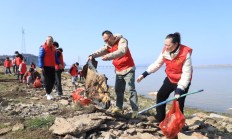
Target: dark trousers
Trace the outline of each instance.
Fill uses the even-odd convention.
[[[16,66],[16,72],[17,78],[18,80],[20,75],[19,70],[19,66]]]
[[[63,95],[62,91],[61,78],[62,70],[56,70],[55,73],[55,83],[56,91],[58,94],[59,95]]]
[[[167,78],[169,77],[166,77],[163,83],[163,84],[159,90],[157,94],[157,98],[156,102],[157,104],[161,102],[166,100],[172,92],[176,90],[177,86],[177,84],[171,83],[169,79]],[[156,111],[157,113],[155,117],[157,120],[159,122],[163,121],[165,117],[166,113],[166,104],[163,104],[163,105],[156,107]],[[184,114],[183,108],[184,110],[184,106],[185,98],[187,97],[183,97],[178,99],[180,109],[183,114]],[[187,93],[189,89],[190,83],[189,83],[188,87],[185,89],[185,93]],[[180,95],[182,95],[181,93]]]
[[[13,65],[13,73],[16,73],[16,65]]]
[[[49,95],[52,91],[55,81],[55,68],[53,67],[44,67],[43,75],[44,77],[44,82],[47,95],[48,93]]]
[[[11,72],[10,67],[6,67],[5,74],[9,74],[7,73],[11,74]]]

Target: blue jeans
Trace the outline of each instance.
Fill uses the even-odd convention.
[[[131,71],[124,75],[118,75],[116,74],[115,90],[117,98],[116,99],[116,106],[120,108],[121,109],[123,108],[124,92],[126,88],[127,87],[130,94],[130,103],[133,111],[138,111],[138,100],[137,93],[135,89],[135,70],[131,70]]]

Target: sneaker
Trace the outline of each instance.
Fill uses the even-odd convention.
[[[49,94],[47,94],[47,100],[52,100],[54,98]]]
[[[138,117],[138,111],[133,111],[131,118],[133,119]]]
[[[115,113],[119,114],[123,114],[123,110],[117,107],[113,108],[112,108],[111,112],[114,114],[117,114]]]

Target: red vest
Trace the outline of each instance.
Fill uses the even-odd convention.
[[[43,46],[43,47],[45,51],[44,60],[43,60],[44,62],[44,66],[53,67],[55,67],[55,47],[53,45],[50,47],[46,45],[46,42]]]
[[[60,52],[59,60],[61,65],[64,67],[63,55],[61,51],[60,50],[56,50],[58,51],[59,54]],[[57,70],[61,69],[60,68],[58,64],[55,64],[55,69]]]
[[[25,73],[27,69],[26,64],[25,63],[21,63],[21,67],[20,74],[25,74]]]
[[[180,80],[182,72],[182,68],[184,63],[186,59],[187,54],[190,53],[191,56],[192,50],[192,49],[186,46],[182,45],[180,45],[179,52],[176,57],[172,60],[164,59],[164,63],[166,64],[166,68],[165,71],[169,79],[172,83],[178,83],[179,79]],[[163,51],[164,53],[165,49],[165,47]]]
[[[15,62],[18,67],[22,62],[22,60],[19,56],[15,58]]]
[[[113,64],[115,67],[116,71],[121,71],[134,66],[135,65],[129,49],[128,47],[127,50],[126,54],[118,58],[115,58],[112,63],[113,63]],[[117,50],[118,50],[118,46],[119,40],[110,48],[108,48],[108,52],[112,52],[111,53]]]
[[[70,67],[72,68],[70,72],[71,76],[78,76],[77,67],[75,66]]]
[[[5,60],[4,63],[4,67],[8,67],[7,68],[11,67],[11,60]]]

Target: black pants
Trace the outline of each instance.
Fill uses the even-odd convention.
[[[175,84],[171,83],[169,79],[167,78],[169,77],[166,77],[163,83],[163,84],[159,90],[157,96],[156,104],[157,102],[157,104],[161,102],[166,100],[172,92],[176,90],[177,86],[177,84]],[[166,104],[163,104],[163,105],[156,107],[156,111],[157,113],[155,117],[159,123],[160,122],[163,121],[165,117],[166,113]],[[183,108],[184,110],[184,106],[185,98],[187,97],[183,97],[178,99],[180,109],[183,114],[184,114]],[[185,93],[187,93],[189,89],[190,84],[190,82],[188,86],[185,90]],[[182,95],[181,93],[180,95]]]
[[[17,78],[18,80],[20,75],[19,70],[19,66],[16,66],[16,72]]]
[[[44,77],[44,82],[47,95],[48,93],[49,95],[52,91],[55,81],[55,68],[53,67],[44,67],[43,75]]]
[[[61,78],[62,70],[56,70],[55,73],[55,83],[56,91],[58,94],[59,95],[63,95],[62,91]]]

